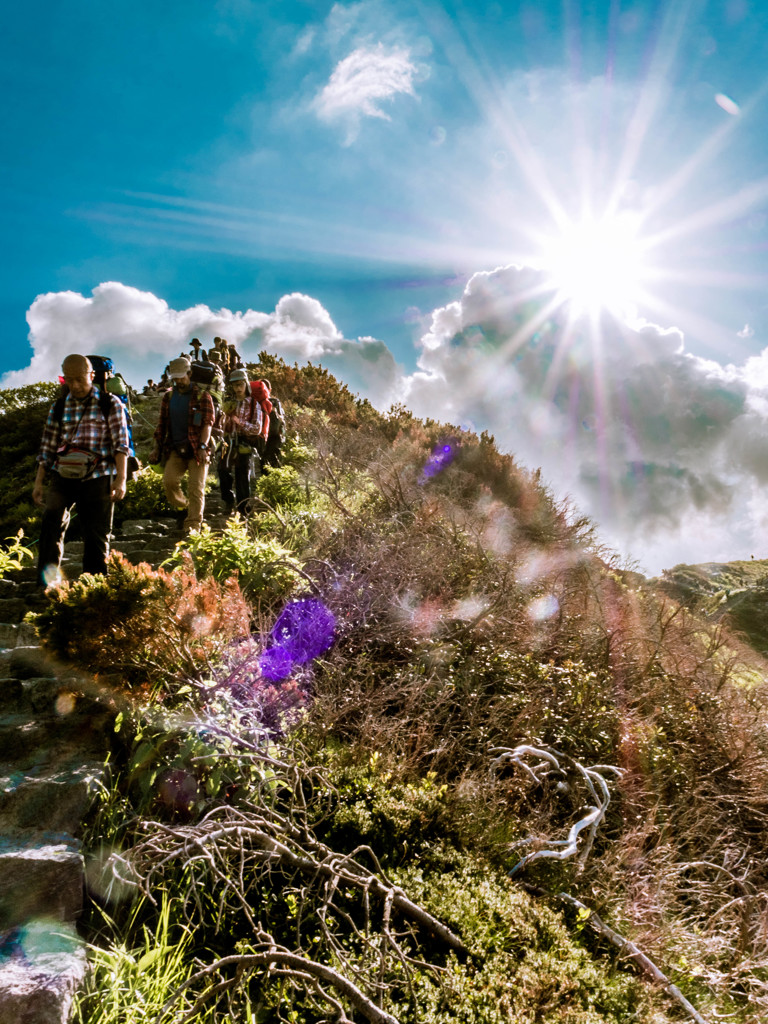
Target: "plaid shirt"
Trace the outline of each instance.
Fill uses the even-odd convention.
[[[191,399],[189,405],[188,432],[188,440],[195,454],[196,461],[200,462],[198,448],[202,431],[205,426],[213,426],[215,417],[215,410],[213,400],[208,392],[199,390],[193,383],[191,390]],[[154,438],[162,457],[167,458],[173,448],[170,427],[170,403],[171,391],[164,394],[160,410],[158,425],[155,431]]]
[[[55,416],[56,402],[50,409],[43,433],[37,461],[49,470],[54,468],[57,449],[65,443],[94,452],[100,457],[89,479],[113,474],[115,468],[114,453],[130,454],[130,440],[125,407],[120,400],[112,397],[110,415],[106,419],[99,404],[100,390],[94,385],[89,395],[81,402],[68,393],[65,400],[60,425]]]
[[[259,403],[247,396],[243,401],[236,404],[231,413],[241,421],[242,426],[238,427],[237,432],[244,440],[255,441],[262,431],[262,410]]]

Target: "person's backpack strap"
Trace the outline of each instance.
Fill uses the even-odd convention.
[[[60,394],[55,401],[53,407],[53,416],[54,420],[58,425],[60,434],[63,418],[64,408],[67,392]]]

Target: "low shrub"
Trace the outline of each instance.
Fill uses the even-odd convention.
[[[117,521],[166,517],[172,514],[173,509],[167,501],[161,475],[148,466],[141,470],[127,483],[125,499],[115,506],[115,517]]]
[[[172,695],[180,686],[208,677],[211,662],[228,643],[248,632],[248,611],[236,582],[230,579],[223,585],[211,578],[198,580],[188,558],[173,575],[144,564],[134,567],[117,552],[111,554],[106,575],[84,575],[49,592],[50,604],[36,618],[43,645],[59,657],[99,674],[121,673],[125,685]]]
[[[237,516],[228,521],[222,535],[215,534],[205,525],[201,531],[192,533],[177,545],[176,550],[162,565],[172,571],[184,565],[186,559],[190,560],[198,579],[210,577],[222,584],[236,574],[241,589],[246,596],[272,602],[285,598],[299,581],[299,575],[288,550],[274,540],[254,538],[249,535],[246,522]]]
[[[271,506],[277,508],[295,508],[306,503],[306,492],[302,485],[297,471],[291,466],[286,466],[272,470],[258,478],[254,492]]]
[[[16,536],[7,538],[7,544],[5,548],[0,547],[0,578],[12,571],[18,571],[34,560],[33,551],[22,544],[24,530],[19,530]]]

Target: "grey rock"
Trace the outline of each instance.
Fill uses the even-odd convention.
[[[0,711],[7,713],[13,713],[17,712],[22,708],[24,699],[24,691],[22,682],[14,677],[0,678]]]
[[[154,528],[154,520],[143,519],[145,520],[132,520],[126,521],[122,524],[121,533],[123,537],[130,537],[146,533]]]
[[[146,537],[135,538],[115,541],[114,550],[120,551],[124,555],[129,556],[141,551],[145,548],[147,541]]]
[[[18,646],[10,652],[9,664],[10,670],[9,674],[21,679],[33,678],[42,676],[55,677],[55,673],[47,656],[38,646]]]
[[[25,758],[40,747],[45,746],[49,738],[45,725],[31,719],[25,714],[0,714],[0,749],[5,759]]]
[[[77,841],[64,834],[56,836],[45,833],[24,833],[17,836],[10,834],[0,836],[0,929],[6,929],[21,925],[40,916],[54,917],[62,921],[74,921],[82,909],[83,887],[83,859]]]
[[[7,649],[11,649],[16,646],[18,638],[18,623],[0,623],[0,648]]]
[[[19,622],[17,630],[17,646],[33,646],[37,644],[39,638],[37,628],[33,623],[27,622]]]
[[[25,768],[18,764],[0,769],[0,827],[5,831],[46,828],[48,830],[74,832],[90,806],[104,779],[106,771],[103,761],[84,763],[85,752],[79,751],[53,758],[53,763],[37,763]]]
[[[17,623],[25,616],[28,609],[27,603],[23,599],[16,597],[0,599],[0,621],[7,623]]]
[[[74,994],[86,975],[87,963],[84,948],[71,927],[50,919],[42,919],[29,922],[14,931],[10,937],[11,951],[0,963],[0,1024],[66,1024],[70,1017]]]
[[[153,537],[148,540],[146,546],[145,544],[144,552],[148,555],[160,552],[170,552],[174,548],[174,543],[166,538]]]

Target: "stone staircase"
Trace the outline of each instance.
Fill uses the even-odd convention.
[[[39,646],[34,626],[23,620],[28,611],[38,610],[46,601],[36,588],[33,569],[0,581],[0,1024],[64,1024],[69,1020],[73,997],[86,971],[86,954],[75,929],[85,893],[83,854],[76,834],[99,788],[107,783],[107,767],[115,710],[94,690],[91,678],[54,663]],[[155,569],[170,554],[181,535],[180,523],[173,519],[127,521],[115,530],[112,547],[134,563],[147,562]],[[81,572],[82,542],[67,542],[61,569],[69,579]],[[226,523],[226,510],[217,496],[207,496],[206,523],[216,531]]]

